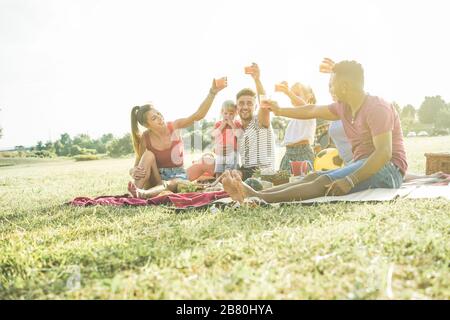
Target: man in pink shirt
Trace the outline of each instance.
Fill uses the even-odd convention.
[[[399,188],[407,169],[407,163],[399,117],[394,107],[378,97],[367,94],[364,90],[364,74],[362,66],[354,61],[343,61],[332,66],[330,82],[330,93],[335,103],[324,106],[308,105],[296,108],[280,108],[274,100],[263,106],[271,110],[275,115],[298,119],[307,119],[320,118],[328,120],[341,120],[346,134],[352,146],[353,161],[341,169],[311,174],[301,181],[287,184],[266,190],[258,192],[242,183],[234,172],[226,172],[223,182],[225,190],[236,200],[243,201],[246,196],[257,196],[268,202],[298,201],[328,195],[342,195],[371,188]]]

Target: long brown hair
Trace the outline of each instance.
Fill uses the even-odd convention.
[[[140,139],[141,137],[139,129],[138,123],[146,128],[147,124],[146,117],[147,112],[151,110],[153,106],[149,104],[146,105],[133,107],[131,111],[131,134],[133,146],[136,155],[140,155]]]

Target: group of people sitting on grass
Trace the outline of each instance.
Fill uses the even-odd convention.
[[[298,83],[289,88],[286,82],[280,83],[276,89],[289,97],[293,106],[282,107],[275,101],[265,98],[265,91],[260,79],[260,69],[256,63],[244,69],[255,81],[256,92],[248,88],[240,90],[236,96],[236,101],[227,100],[222,104],[221,120],[216,123],[212,132],[215,146],[215,156],[210,163],[201,160],[185,170],[183,160],[183,143],[180,132],[206,116],[217,94],[227,86],[227,79],[214,80],[208,94],[196,112],[188,117],[166,122],[162,114],[152,105],[135,106],[131,113],[131,127],[136,160],[130,174],[134,181],[129,183],[128,189],[133,197],[150,198],[167,191],[176,192],[178,184],[185,180],[196,180],[203,172],[212,171],[225,190],[233,200],[242,202],[248,197],[257,197],[267,202],[283,202],[304,200],[327,195],[343,195],[371,188],[399,188],[406,176],[408,166],[399,116],[392,104],[365,92],[363,67],[353,60],[336,63],[326,57],[320,67],[320,71],[330,75],[329,89],[333,104],[318,106],[313,90],[308,86]],[[257,191],[245,182],[259,170],[274,169],[275,157],[275,140],[271,125],[271,114],[292,119],[287,126],[283,145],[287,148],[279,169],[290,170],[291,161],[314,161],[315,154],[312,148],[316,126],[316,118],[331,121],[329,134],[346,165],[339,169],[313,172],[296,181]],[[147,130],[140,134],[139,124]]]

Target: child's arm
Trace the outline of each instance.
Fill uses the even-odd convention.
[[[222,121],[219,126],[217,122],[215,126],[216,127],[212,132],[212,136],[215,138],[220,135],[221,135],[222,132],[226,125],[226,121]]]
[[[243,132],[242,127],[241,129],[241,124],[238,122],[229,121],[229,125],[230,125],[233,131],[233,135],[238,138],[242,136]]]

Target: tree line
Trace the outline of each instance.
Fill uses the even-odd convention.
[[[424,101],[418,109],[411,104],[401,107],[395,102],[393,104],[399,114],[401,120],[403,132],[406,134],[412,131],[418,131],[422,130],[427,131],[428,134],[435,135],[448,134],[450,130],[450,103],[447,103],[440,95],[436,96],[425,97]]]

